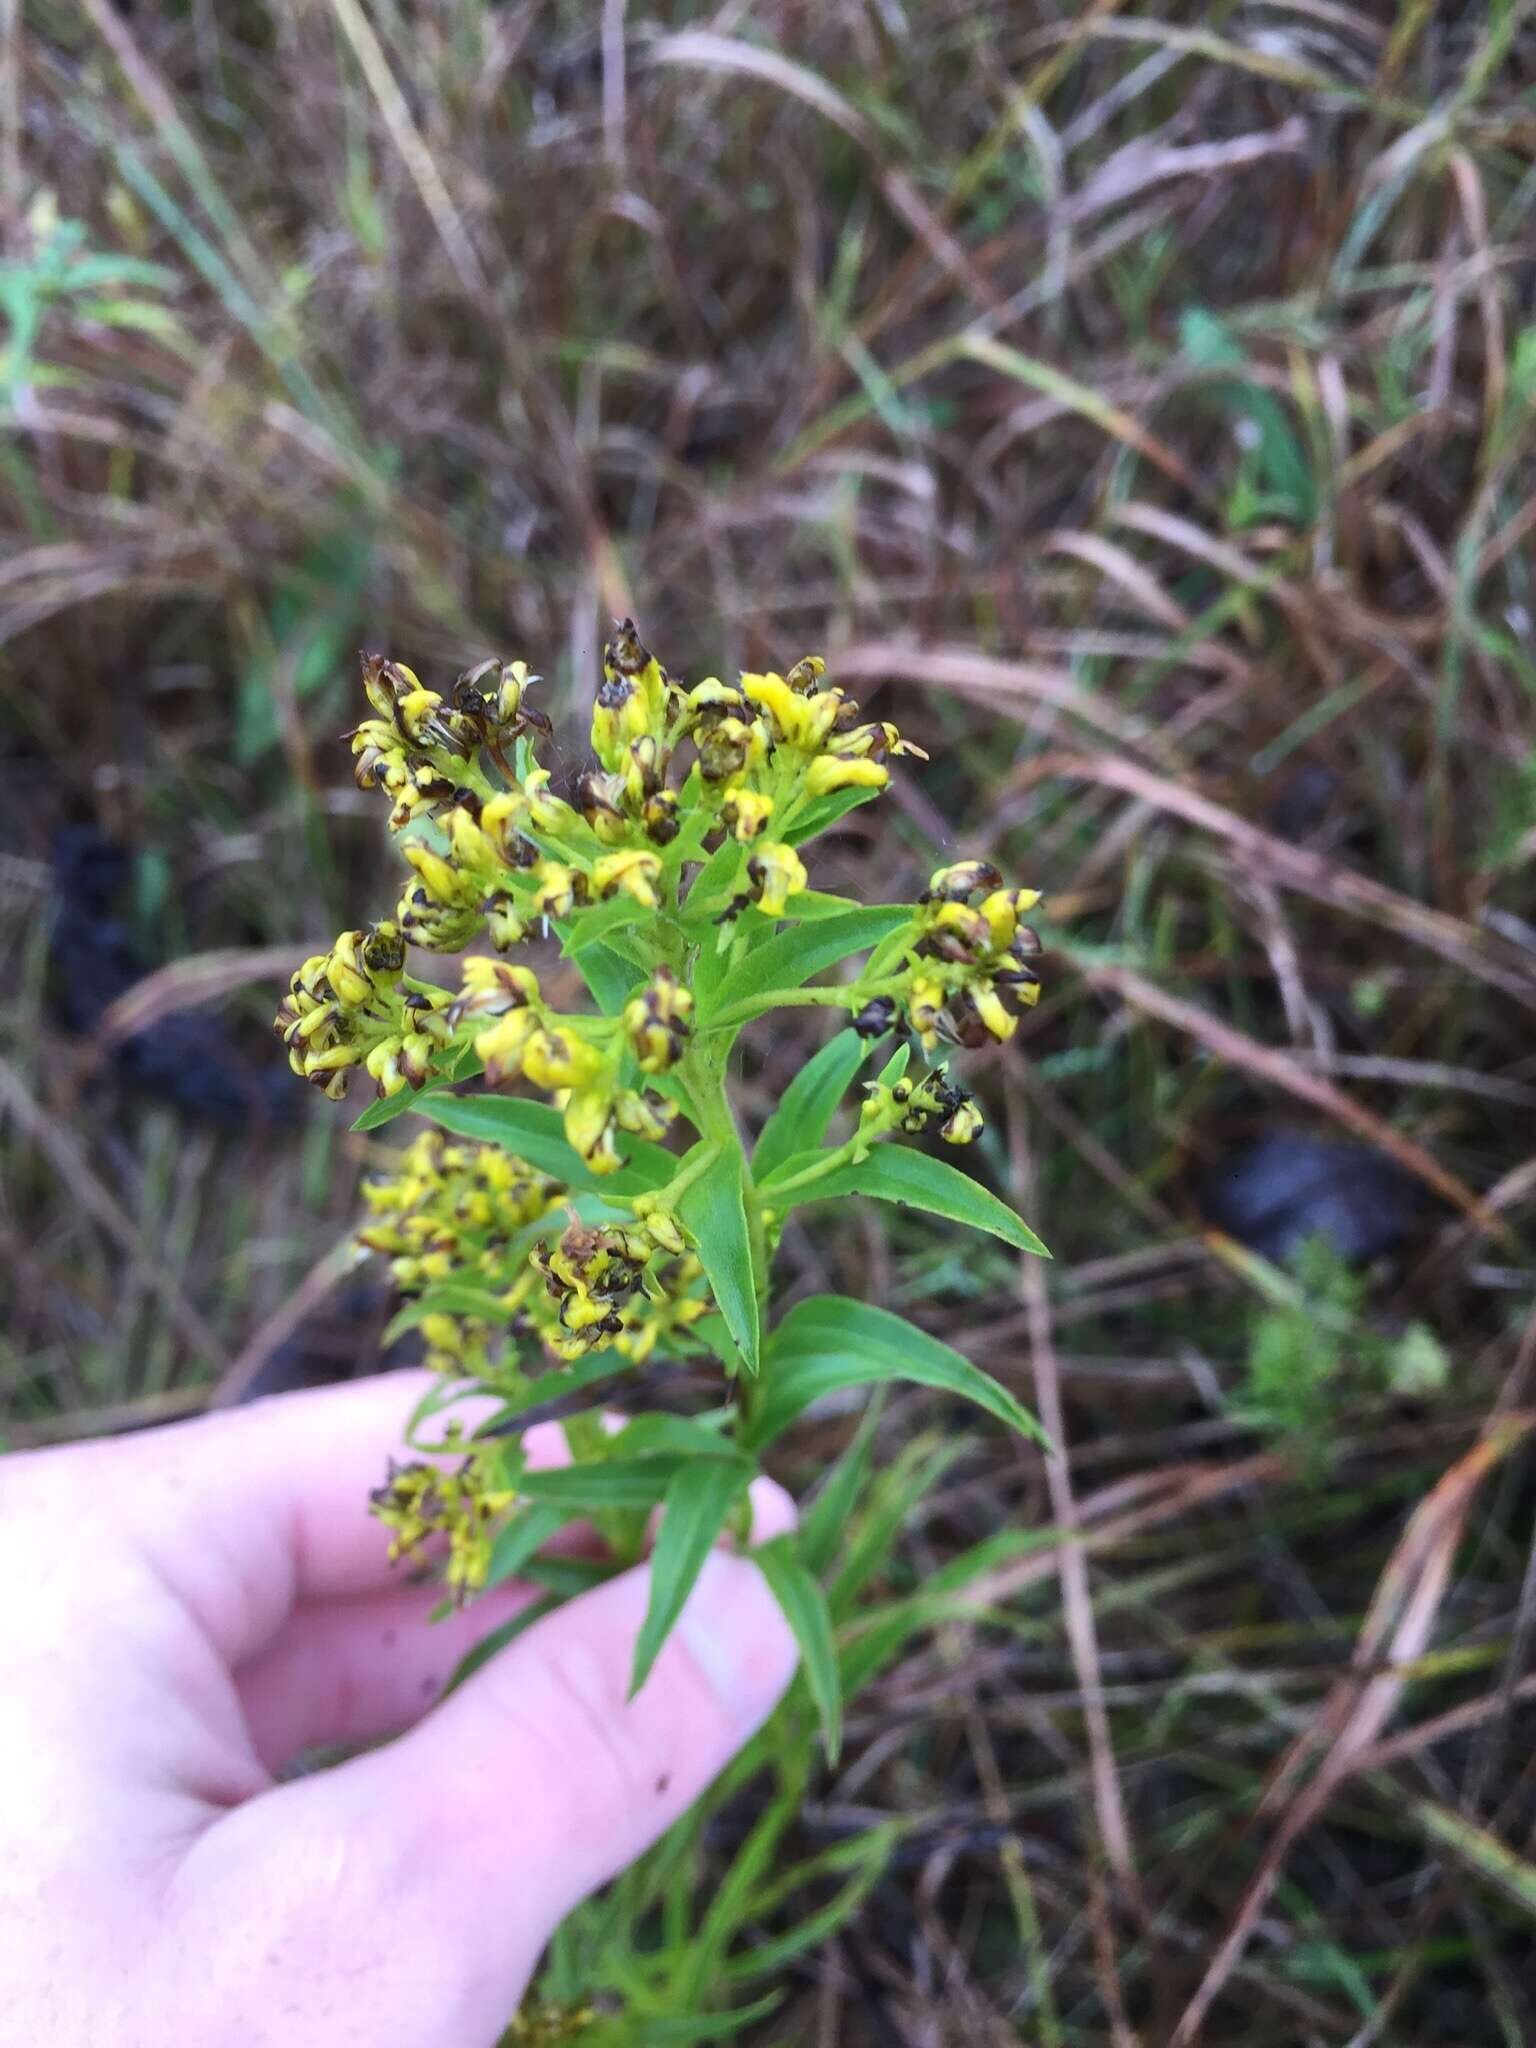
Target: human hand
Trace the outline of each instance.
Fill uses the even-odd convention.
[[[458,1617],[428,1626],[437,1591],[389,1572],[382,1533],[364,1509],[424,1376],[398,1375],[287,1397],[147,1435],[0,1460],[0,1575],[7,1589],[0,1737],[7,1779],[0,1824],[0,1999],[11,2037],[54,2047],[315,2048],[479,2048],[497,2041],[557,1921],[675,1821],[772,1710],[795,1666],[792,1639],[756,1568],[724,1552],[713,1556],[641,1695],[626,1705],[629,1660],[648,1597],[648,1568],[630,1571],[543,1618],[435,1710],[431,1705],[462,1653],[534,1595],[501,1587]],[[271,1773],[308,1745],[367,1741],[405,1728],[397,1740],[325,1772],[278,1785]],[[793,1517],[786,1496],[763,1480],[754,1491],[757,1535],[774,1534]],[[558,1431],[529,1431],[534,1456],[559,1458]]]

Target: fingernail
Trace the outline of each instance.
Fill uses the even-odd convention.
[[[759,1570],[748,1561],[716,1550],[709,1557],[677,1624],[679,1633],[743,1739],[764,1722],[788,1686],[798,1655],[793,1637]]]

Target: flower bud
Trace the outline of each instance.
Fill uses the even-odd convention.
[[[534,1085],[549,1091],[582,1087],[603,1072],[605,1061],[593,1046],[570,1031],[558,1028],[538,1027],[529,1038],[522,1052],[522,1072]]]
[[[483,1063],[487,1084],[493,1089],[520,1071],[524,1051],[538,1027],[537,1015],[527,1008],[512,1011],[475,1037],[475,1051]]]
[[[807,885],[807,872],[794,849],[780,842],[769,842],[758,846],[748,861],[748,873],[755,899],[766,916],[778,917],[783,914],[788,897],[804,890]]]
[[[979,893],[998,890],[1002,884],[1002,874],[991,862],[972,860],[941,868],[932,874],[927,888],[918,899],[920,903],[941,902],[963,903]]]
[[[656,845],[666,845],[676,838],[680,829],[679,800],[675,792],[665,789],[646,799],[642,811],[642,824],[648,838]]]
[[[620,893],[627,894],[644,908],[655,908],[658,900],[653,886],[661,871],[661,864],[657,855],[645,849],[626,849],[599,858],[594,864],[591,875],[592,889],[599,898],[606,899]]]
[[[653,1075],[665,1072],[682,1056],[688,1037],[688,1019],[693,1007],[692,993],[680,984],[670,967],[660,966],[642,991],[625,1005],[621,1018],[641,1072]]]
[[[595,1173],[603,1174],[617,1170],[624,1163],[616,1147],[612,1097],[605,1088],[577,1088],[570,1094],[563,1111],[565,1135],[569,1143]]]
[[[538,885],[534,897],[535,909],[543,916],[562,919],[568,916],[577,903],[587,898],[586,877],[568,866],[552,859],[543,859],[537,870]]]
[[[763,830],[774,808],[774,799],[767,794],[743,788],[730,791],[721,809],[722,822],[731,830],[738,841],[745,842],[755,839]]]
[[[889,783],[889,770],[882,765],[868,758],[847,758],[824,753],[811,763],[806,774],[806,790],[812,796],[819,796],[850,787],[884,788]]]
[[[862,1007],[851,1019],[851,1027],[862,1039],[873,1040],[893,1029],[897,1016],[897,1005],[891,996],[882,996],[873,999]]]

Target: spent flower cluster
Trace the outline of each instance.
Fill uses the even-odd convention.
[[[914,903],[871,905],[816,889],[804,855],[811,842],[888,784],[893,761],[924,755],[889,722],[869,719],[813,655],[786,671],[684,683],[661,666],[626,619],[605,647],[585,767],[559,788],[538,755],[550,722],[529,700],[539,681],[522,662],[482,662],[441,693],[381,655],[362,661],[370,715],[349,735],[359,785],[384,791],[405,871],[390,913],[299,966],[275,1021],[294,1071],[336,1099],[361,1072],[375,1096],[358,1125],[373,1130],[414,1108],[430,1125],[367,1182],[361,1244],[383,1258],[439,1381],[408,1433],[415,1453],[372,1496],[397,1556],[436,1549],[455,1600],[535,1563],[538,1549],[565,1519],[594,1519],[620,1566],[639,1553],[659,1505],[654,1602],[635,1655],[637,1684],[649,1668],[715,1535],[744,1525],[746,1489],[769,1445],[818,1394],[903,1376],[967,1397],[1019,1429],[1034,1425],[1013,1399],[956,1353],[873,1305],[822,1295],[771,1318],[772,1263],[787,1216],[802,1204],[866,1196],[976,1226],[1023,1250],[1043,1249],[1003,1201],[943,1158],[902,1142],[922,1133],[964,1147],[983,1132],[980,1107],[944,1062],[950,1049],[1006,1044],[1039,992],[1033,890],[1011,887],[987,861],[941,867]],[[755,1019],[791,1006],[840,1011],[844,1026],[806,1061],[749,1147],[731,1098],[732,1049]],[[800,1635],[829,1740],[835,1739],[837,1690],[819,1586],[803,1562],[764,1559],[764,1571]],[[611,1382],[666,1363],[716,1391],[691,1413],[637,1414],[613,1428],[597,1412],[617,1399]],[[553,1411],[563,1421],[572,1463],[557,1476],[529,1469],[520,1439],[530,1419]],[[469,1431],[453,1411],[472,1392],[492,1396],[490,1417]],[[838,1107],[862,1076],[862,1102],[838,1131]]]

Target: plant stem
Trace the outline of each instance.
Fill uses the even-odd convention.
[[[772,990],[733,1005],[712,1019],[708,1029],[710,1034],[724,1028],[735,1029],[770,1011],[784,1007],[821,1005],[861,1008],[869,1001],[883,995],[898,993],[907,985],[907,976],[902,974],[829,987]]]

